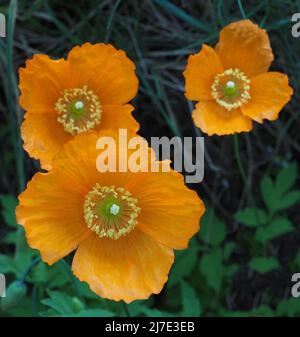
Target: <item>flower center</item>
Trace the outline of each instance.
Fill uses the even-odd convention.
[[[87,88],[87,86],[83,86],[82,88],[77,88],[65,89],[62,96],[58,100],[55,104],[55,109],[58,113],[57,119],[63,126],[65,130],[73,135],[87,131],[93,128],[100,123],[101,119],[101,105],[99,101],[97,96],[92,91]]]
[[[116,240],[132,231],[138,223],[137,218],[141,210],[137,205],[137,200],[132,197],[131,193],[120,187],[110,186],[102,186],[97,183],[91,191],[86,195],[84,203],[84,215],[87,226],[101,238],[106,237]]]
[[[216,101],[220,105],[229,110],[235,109],[241,106],[246,103],[251,99],[250,92],[250,81],[244,73],[238,69],[227,69],[221,74],[216,75],[213,83],[211,87],[211,92],[212,96]]]

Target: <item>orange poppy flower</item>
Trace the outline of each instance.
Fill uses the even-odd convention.
[[[132,116],[133,107],[127,103],[136,95],[138,87],[138,80],[135,73],[135,66],[122,50],[116,50],[112,45],[84,43],[84,45],[74,47],[69,53],[67,59],[52,60],[46,55],[36,55],[30,60],[26,62],[26,67],[19,70],[21,96],[19,101],[21,106],[27,111],[21,130],[25,149],[30,156],[40,160],[43,168],[50,169],[53,158],[67,141],[72,139],[74,135],[91,130],[97,130],[109,128],[124,128],[136,132],[139,126]]]
[[[213,48],[204,44],[200,52],[189,57],[186,69],[183,73],[186,81],[186,97],[191,100],[198,101],[192,116],[195,123],[201,130],[209,135],[215,134],[220,135],[232,134],[238,132],[250,131],[253,127],[252,120],[262,123],[263,119],[276,120],[280,111],[289,100],[293,92],[292,88],[288,84],[288,77],[284,74],[277,72],[268,72],[273,56],[267,32],[247,19],[232,23],[222,29],[217,45]]]
[[[19,197],[19,204],[16,210],[17,222],[24,226],[29,245],[40,251],[42,259],[51,265],[76,249],[72,265],[73,272],[80,280],[88,283],[91,289],[101,297],[129,302],[138,299],[146,299],[153,293],[158,294],[167,280],[169,271],[174,259],[173,249],[186,249],[190,238],[199,230],[199,220],[204,211],[204,205],[195,192],[186,187],[180,174],[171,170],[170,172],[99,172],[96,167],[96,159],[99,154],[95,144],[100,136],[109,136],[118,141],[116,134],[113,130],[97,133],[93,132],[80,134],[65,145],[63,149],[54,159],[51,171],[47,173],[37,173],[28,184],[27,188]],[[149,158],[149,147],[141,153],[141,158]]]

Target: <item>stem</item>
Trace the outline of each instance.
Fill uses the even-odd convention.
[[[237,0],[239,9],[244,20],[245,19],[247,18],[247,14],[246,16],[242,3],[242,2],[241,0]]]
[[[20,281],[20,282],[25,283],[26,279],[36,265],[41,262],[41,260],[40,256],[39,256],[35,258],[31,263],[27,269],[24,273]]]
[[[76,292],[79,299],[85,304],[84,299],[82,295],[76,279],[71,269],[69,264],[63,259],[58,262],[63,266],[71,281],[74,289]]]
[[[125,302],[121,302],[123,303],[123,307],[126,315],[128,316],[126,317],[130,317],[131,316],[126,303]]]
[[[6,58],[7,66],[7,104],[9,113],[10,121],[10,125],[11,137],[14,149],[15,154],[16,168],[19,180],[19,192],[23,191],[25,184],[25,179],[23,163],[23,152],[20,134],[19,129],[20,125],[20,117],[17,112],[18,108],[16,104],[16,81],[14,76],[13,55],[13,42],[17,9],[18,4],[18,0],[11,0],[9,7],[8,19],[7,36]]]
[[[235,154],[239,170],[243,180],[248,190],[249,187],[248,182],[248,181],[244,168],[242,162],[240,154],[239,145],[238,135],[235,132],[234,137],[234,146]]]
[[[255,200],[252,193],[251,187],[249,183],[249,181],[241,159],[239,145],[238,134],[235,133],[234,136],[234,148],[236,159],[240,173],[247,190],[248,196],[251,202],[254,209],[255,216],[257,221],[258,225],[260,225],[260,223],[256,205]]]
[[[106,28],[106,34],[104,40],[105,43],[107,43],[109,42],[110,34],[111,34],[112,22],[116,11],[120,4],[122,0],[117,0],[113,6],[113,7],[109,16]]]

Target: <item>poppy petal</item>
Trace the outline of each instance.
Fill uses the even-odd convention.
[[[61,124],[57,122],[57,116],[54,114],[35,114],[27,112],[21,127],[21,132],[24,143],[24,148],[30,156],[40,160],[42,168],[49,170],[53,159],[57,152],[62,148],[63,144],[72,139],[71,134],[65,132]]]
[[[288,81],[288,77],[284,74],[276,72],[270,72],[263,74],[259,75],[251,79],[251,85],[250,90],[251,100],[245,105],[241,107],[243,114],[250,117],[257,122],[262,123],[263,119],[274,120],[278,118],[279,113],[282,109],[287,103],[290,99],[293,93],[293,89],[289,85]]]
[[[25,68],[20,68],[19,73],[20,81],[19,85],[21,93],[19,100],[19,102],[23,109],[32,113],[50,113],[57,114],[54,108],[56,102],[61,94],[62,90],[70,86],[69,68],[67,62],[63,59],[55,60],[51,59],[46,55],[41,55],[37,54],[32,59],[27,61]]]
[[[217,103],[213,101],[207,102],[204,101],[197,104],[192,116],[195,124],[204,132],[210,135],[216,134],[217,135],[225,135],[242,132],[246,132],[252,130],[252,122],[249,117],[245,116],[241,113],[240,109],[236,109],[228,111]]]
[[[100,296],[106,298],[118,301],[123,300],[128,303],[137,299],[146,299],[153,293],[158,294],[167,280],[169,271],[174,259],[174,255],[172,250],[156,242],[146,235],[137,229],[123,237],[117,240],[109,239],[101,239],[95,235],[92,235],[86,240],[80,244],[73,259],[72,270],[79,280],[87,282],[92,290]]]
[[[63,174],[57,174],[53,171],[47,174],[37,173],[28,184],[26,189],[19,197],[19,204],[16,210],[16,215],[18,223],[24,226],[27,240],[30,246],[40,251],[43,261],[52,264],[75,250],[80,242],[88,237],[91,233],[84,221],[83,214],[83,195],[74,192],[77,191],[70,185],[68,180],[65,180]]]
[[[121,129],[125,129],[129,130],[133,132],[137,132],[139,128],[139,124],[132,115],[132,112],[134,109],[133,105],[127,104],[125,105],[104,105],[102,108],[102,115],[101,122],[99,126],[95,127],[95,130],[108,129],[112,128],[116,130]]]
[[[185,186],[182,175],[177,172],[171,171],[172,172],[148,173],[139,173],[136,179],[129,182],[125,187],[132,192],[138,201],[138,206],[142,209],[138,219],[139,223],[138,228],[159,242],[171,248],[178,249],[183,249],[187,247],[190,239],[199,229],[199,221],[205,209],[204,205],[196,193]],[[143,184],[138,183],[143,180]]]
[[[249,20],[240,20],[242,21],[235,22],[228,25],[221,30],[219,41],[215,48],[216,51],[220,58],[225,69],[237,68],[243,72],[249,77],[255,76],[261,73],[267,72],[273,60],[273,55],[268,35],[266,31]]]
[[[81,46],[77,46],[72,49],[68,55],[67,60],[70,64],[73,82],[76,87],[81,87],[86,85],[98,95],[101,105],[112,104],[124,104],[131,100],[136,95],[138,88],[138,80],[135,71],[135,65],[126,55],[124,51],[115,49],[112,45],[106,44],[94,44],[86,43]]]
[[[191,100],[212,100],[211,91],[211,86],[213,82],[216,75],[223,72],[223,67],[219,58],[217,54],[214,49],[204,44],[201,50],[198,54],[192,55],[189,57],[188,62],[186,69],[183,74],[185,78],[186,82],[186,97]]]

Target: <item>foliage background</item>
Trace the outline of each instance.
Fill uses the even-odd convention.
[[[0,92],[0,146],[1,150],[0,181],[1,220],[0,225],[0,272],[5,273],[9,286],[6,299],[1,300],[0,316],[244,316],[300,316],[300,299],[291,298],[292,274],[300,271],[299,159],[300,146],[299,119],[299,70],[300,40],[291,36],[291,15],[300,11],[300,1],[291,0],[253,1],[219,0],[211,1],[125,0],[121,1],[97,0],[62,1],[56,0],[0,1],[0,11],[7,16],[7,38],[0,38],[0,69],[1,73]],[[253,132],[235,137],[205,137],[205,178],[202,184],[192,186],[204,200],[208,208],[200,233],[193,238],[189,250],[179,251],[168,282],[161,294],[146,301],[138,301],[128,305],[100,299],[74,277],[70,270],[70,256],[50,267],[39,261],[38,253],[27,246],[22,229],[15,222],[14,210],[17,202],[16,195],[25,188],[25,184],[40,167],[23,152],[19,129],[24,114],[18,105],[17,69],[35,53],[46,53],[54,57],[63,57],[72,46],[85,42],[109,42],[122,49],[135,61],[140,82],[139,94],[134,101],[136,118],[141,124],[140,134],[148,139],[152,136],[200,136],[201,132],[193,126],[191,118],[192,104],[185,99],[182,72],[189,54],[198,52],[202,43],[215,44],[219,29],[226,24],[244,17],[249,18],[268,30],[276,59],[271,68],[288,74],[295,93],[291,102],[282,112],[278,121],[255,126]]]

